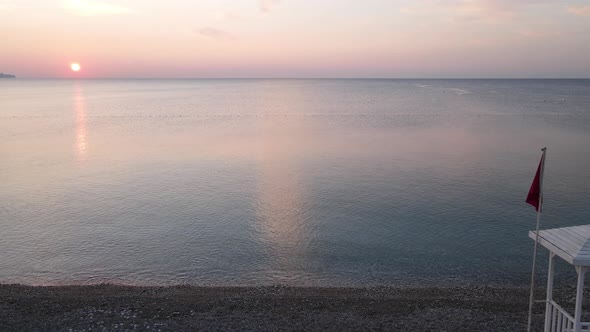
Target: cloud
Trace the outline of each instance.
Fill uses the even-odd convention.
[[[514,17],[523,7],[547,2],[549,0],[521,0],[517,1],[507,0],[462,0],[458,1],[455,1],[453,5],[450,5],[451,14],[455,14],[457,19],[464,20],[495,21],[500,21]]]
[[[86,16],[99,16],[120,15],[129,14],[133,12],[132,10],[126,7],[121,6],[102,1],[92,0],[68,0],[62,2],[63,8],[68,10],[77,15]]]
[[[278,4],[280,0],[259,0],[259,9],[263,12],[270,12],[272,8],[275,4]]]
[[[590,17],[590,5],[580,5],[578,6],[569,6],[566,8],[567,12],[568,12],[574,15],[581,16]]]
[[[218,12],[213,12],[211,16],[216,20],[223,20],[238,21],[242,19],[242,16],[238,13],[234,11],[216,11]]]
[[[552,0],[521,0],[517,1],[509,0],[455,0],[451,1],[429,0],[420,0],[415,2],[412,6],[401,9],[401,12],[406,14],[417,15],[425,14],[430,15],[437,15],[459,21],[500,21],[514,16],[520,10],[524,7],[539,4],[548,3]]]
[[[2,1],[0,0],[0,11],[5,11],[11,8],[12,6],[12,4],[6,1]]]
[[[233,35],[226,31],[211,27],[204,27],[200,29],[199,28],[198,32],[201,36],[212,39],[219,40],[227,40],[234,39]]]
[[[561,33],[550,28],[545,27],[541,29],[525,28],[518,30],[518,34],[522,37],[528,39],[554,38],[558,37],[562,34]]]

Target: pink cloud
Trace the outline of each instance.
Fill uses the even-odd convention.
[[[543,28],[523,28],[518,31],[519,35],[520,35],[525,38],[530,39],[538,39],[551,37],[554,38],[559,36],[561,34],[557,31],[553,31],[550,27],[545,27]]]
[[[207,38],[209,38],[217,40],[225,40],[234,39],[233,35],[226,31],[211,27],[204,27],[200,29],[199,28],[198,33],[201,35]]]
[[[521,0],[517,1],[509,0],[458,0],[448,5],[459,18],[470,20],[491,20],[493,21],[507,19],[514,17],[518,12],[523,10],[524,7],[550,3],[551,0]]]
[[[548,3],[551,0],[522,0],[518,1],[508,0],[461,0],[449,1],[427,0],[415,1],[411,7],[401,9],[401,12],[407,14],[435,14],[455,20],[466,21],[498,21],[513,17],[520,10],[526,6]]]
[[[12,3],[7,2],[9,1],[4,1],[0,0],[0,11],[4,11],[7,10],[12,9],[14,4]]]
[[[270,12],[272,7],[280,1],[281,0],[259,0],[259,7],[262,12]]]
[[[116,15],[120,15],[133,13],[133,11],[129,8],[113,4],[107,2],[92,0],[69,0],[65,1],[62,1],[62,7],[66,9],[77,15],[85,16]]]
[[[590,17],[590,5],[580,5],[578,6],[569,6],[566,8],[567,12],[568,12],[574,15],[581,16]]]

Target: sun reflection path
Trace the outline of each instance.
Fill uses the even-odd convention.
[[[86,108],[84,92],[81,83],[76,82],[74,89],[74,108],[75,130],[76,137],[75,142],[75,149],[78,160],[81,162],[86,160],[88,149],[86,120]]]
[[[258,224],[265,241],[269,246],[272,257],[269,268],[272,275],[279,283],[284,278],[292,277],[293,271],[299,271],[302,267],[300,258],[306,254],[310,235],[308,233],[309,221],[306,215],[306,195],[305,184],[300,176],[301,158],[310,148],[307,140],[302,140],[308,135],[307,130],[308,124],[305,119],[287,106],[288,102],[275,105],[267,101],[261,108],[267,110],[277,110],[293,114],[288,119],[283,121],[276,116],[262,117],[258,122],[260,130],[257,151],[260,175],[258,183],[258,204],[257,208]],[[299,97],[298,91],[271,91],[273,96],[280,95],[281,101]],[[270,98],[262,100],[273,100]]]

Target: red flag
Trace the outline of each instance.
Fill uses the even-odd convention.
[[[539,211],[541,206],[542,201],[541,188],[545,155],[546,150],[544,147],[542,156],[537,170],[533,181],[526,199],[526,203],[530,204],[530,205],[534,206],[536,211]]]

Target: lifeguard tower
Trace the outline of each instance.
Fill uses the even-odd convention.
[[[546,248],[550,251],[549,259],[546,302],[545,323],[544,332],[573,332],[590,331],[590,322],[581,322],[583,292],[585,275],[590,266],[590,225],[579,226],[549,229],[539,231],[539,244]],[[554,263],[556,255],[575,267],[577,274],[577,289],[575,307],[575,311],[573,316],[568,313],[553,300]],[[536,231],[530,231],[529,236],[534,240],[536,237]]]

